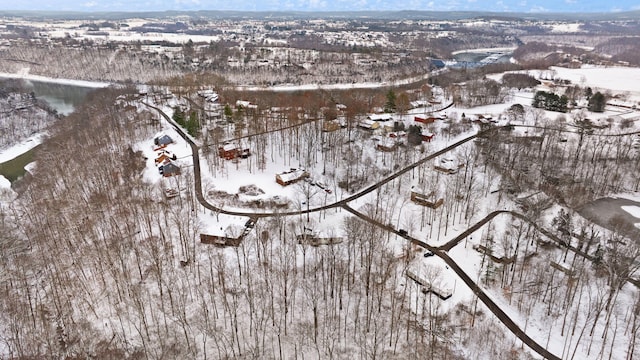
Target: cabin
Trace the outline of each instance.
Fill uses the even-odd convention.
[[[420,123],[426,124],[430,124],[435,122],[435,120],[439,120],[441,119],[436,117],[430,116],[426,117],[420,116],[414,116],[414,121]]]
[[[177,159],[176,155],[171,153],[171,152],[164,150],[160,150],[157,155],[158,155],[155,160],[154,159],[156,165],[165,163],[165,162]]]
[[[165,146],[174,143],[173,139],[169,136],[165,134],[163,134],[154,138],[154,145],[159,147],[161,146]]]
[[[434,169],[438,171],[442,172],[446,174],[456,174],[460,168],[464,167],[464,164],[452,158],[446,157],[444,158],[438,159],[434,165]]]
[[[388,113],[384,113],[380,114],[371,114],[367,116],[367,120],[376,121],[376,122],[379,121],[384,122],[393,120],[393,118],[392,114]]]
[[[497,122],[497,120],[493,118],[493,116],[489,114],[477,114],[471,117],[471,122],[478,122],[482,124],[498,123]]]
[[[431,141],[435,135],[432,133],[426,130],[422,130],[421,134],[421,138],[423,142],[431,142]]]
[[[235,144],[224,144],[218,148],[219,157],[227,160],[231,160],[235,158],[236,158],[238,150]]]
[[[341,124],[338,121],[334,120],[326,120],[328,121],[324,121],[322,125],[322,131],[325,132],[333,132],[338,130],[341,128]]]
[[[515,259],[513,256],[509,257],[505,255],[501,256],[499,256],[495,255],[493,251],[489,248],[481,244],[475,244],[477,245],[473,245],[473,249],[479,252],[488,256],[494,263],[508,264],[512,263]]]
[[[398,144],[395,140],[391,139],[384,139],[377,144],[376,145],[376,149],[381,151],[388,152],[396,151]]]
[[[238,247],[244,235],[240,235],[239,237],[234,237],[226,235],[218,235],[200,234],[201,243],[205,244],[209,244],[220,247],[225,247],[229,246]]]
[[[424,293],[428,293],[429,292],[439,297],[440,299],[445,300],[449,299],[453,294],[452,290],[447,287],[449,286],[439,287],[434,286],[430,282],[425,279],[418,273],[414,272],[410,270],[406,270],[405,273],[407,277],[415,282],[421,286]]]
[[[309,176],[309,175],[305,170],[299,169],[290,169],[289,171],[277,174],[276,174],[275,178],[277,183],[283,186],[287,186],[296,182]]]
[[[219,96],[216,92],[211,89],[204,89],[206,90],[201,90],[197,92],[198,96],[202,97],[205,101],[213,103],[218,101],[219,97]]]
[[[250,102],[251,101],[237,100],[235,104],[236,106],[236,108],[249,109],[257,109],[257,105]]]
[[[416,100],[410,102],[410,107],[413,109],[421,107],[424,107],[428,105],[428,102],[424,100]]]
[[[388,137],[393,138],[403,138],[407,136],[407,133],[404,131],[398,131],[396,132],[390,132],[388,135]]]
[[[235,159],[239,157],[244,159],[250,156],[251,154],[249,149],[245,147],[239,147],[234,144],[228,143],[219,147],[218,150],[219,157],[227,160],[231,160]]]
[[[306,233],[304,234],[300,234],[296,236],[298,244],[305,245],[310,245],[315,247],[323,245],[331,245],[338,244],[343,242],[343,237],[323,237],[312,234]]]
[[[419,205],[425,206],[430,208],[435,209],[442,205],[445,199],[436,197],[435,190],[427,194],[424,194],[413,191],[411,191],[411,198],[410,196],[411,201]]]
[[[181,174],[181,168],[177,165],[171,161],[167,161],[158,167],[159,173],[164,177],[169,177],[179,175]]]
[[[179,190],[171,187],[168,187],[164,189],[164,194],[167,199],[173,198],[179,196],[180,193]]]
[[[375,130],[379,128],[380,126],[380,124],[376,121],[371,120],[367,119],[364,119],[358,123],[358,127],[368,130]]]

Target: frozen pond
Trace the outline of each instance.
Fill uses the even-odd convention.
[[[617,226],[618,230],[628,230],[640,228],[640,203],[629,199],[605,197],[600,199],[595,200],[583,206],[578,212],[584,217],[603,227],[614,230]],[[619,228],[622,224],[622,229]]]

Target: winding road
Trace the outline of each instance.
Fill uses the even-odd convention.
[[[553,354],[526,334],[489,296],[470,276],[466,274],[447,253],[467,236],[471,234],[500,214],[509,214],[531,224],[535,229],[561,246],[567,246],[567,244],[556,236],[521,214],[510,210],[502,210],[494,211],[450,241],[439,247],[432,246],[423,241],[412,237],[388,225],[381,223],[350,207],[348,203],[370,193],[419,166],[461,145],[489,132],[496,131],[504,127],[497,127],[484,130],[461,140],[433,153],[355,193],[334,203],[306,210],[283,212],[268,212],[234,211],[224,209],[209,203],[204,197],[202,188],[199,146],[167,115],[161,109],[145,102],[145,105],[156,110],[191,146],[193,158],[195,191],[197,199],[202,206],[216,212],[230,215],[247,216],[254,219],[275,216],[284,216],[305,214],[340,207],[359,218],[407,240],[414,244],[432,252],[439,257],[452,269],[499,320],[519,339],[530,348],[541,356],[547,359],[562,359]],[[591,256],[569,245],[571,250],[591,260]],[[546,129],[545,127],[524,125],[512,125],[520,127]],[[614,136],[624,136],[639,133],[634,132],[626,134],[617,134]],[[551,129],[566,132],[572,131],[561,129]]]

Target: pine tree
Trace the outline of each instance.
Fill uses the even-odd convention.
[[[395,112],[396,108],[396,95],[395,93],[391,88],[386,95],[387,101],[384,107],[384,112],[388,113]]]
[[[606,98],[602,93],[598,92],[594,93],[589,99],[588,104],[588,110],[592,112],[604,112],[605,107],[606,103]]]

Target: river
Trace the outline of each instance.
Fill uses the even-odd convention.
[[[85,99],[87,94],[93,90],[94,88],[50,82],[45,82],[29,80],[22,80],[23,85],[27,91],[31,91],[35,94],[36,98],[46,101],[48,105],[62,115],[67,115],[73,112],[76,106],[80,105]]]
[[[67,115],[73,112],[76,106],[80,105],[84,100],[89,92],[96,88],[77,85],[56,83],[52,81],[48,82],[22,79],[21,83],[26,91],[33,92],[36,98],[44,100],[53,110],[62,115]],[[12,183],[25,174],[26,170],[24,168],[28,163],[32,161],[33,155],[37,148],[36,146],[6,162],[0,163],[0,174],[6,178]]]

